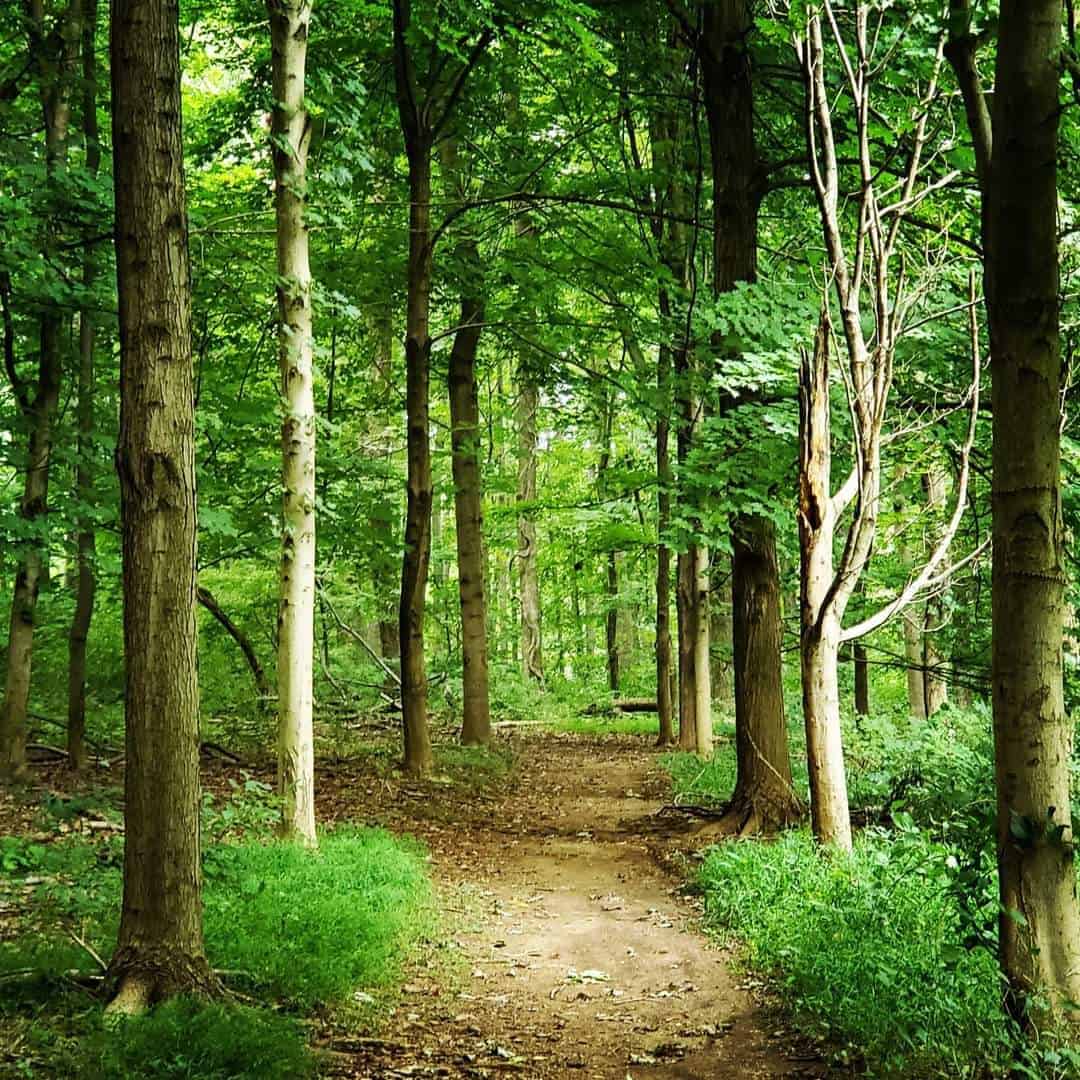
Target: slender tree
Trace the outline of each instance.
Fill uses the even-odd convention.
[[[273,107],[271,133],[275,178],[279,363],[284,414],[281,429],[283,514],[278,623],[278,783],[282,801],[282,834],[313,846],[316,842],[314,801],[313,682],[316,555],[315,514],[315,414],[312,359],[313,337],[308,235],[304,217],[311,124],[304,103],[306,56],[312,6],[310,0],[267,0],[271,37]]]
[[[406,325],[407,500],[399,618],[405,771],[419,775],[429,771],[433,762],[427,709],[428,689],[424,648],[424,618],[431,549],[431,521],[433,497],[430,445],[429,398],[431,358],[430,311],[434,246],[431,218],[432,153],[437,140],[448,124],[471,71],[483,56],[494,35],[494,28],[485,27],[460,60],[442,54],[434,37],[430,49],[417,50],[410,0],[393,0],[393,30],[396,97],[408,164],[409,200],[409,241]],[[417,55],[430,57],[425,71],[418,70]]]
[[[88,510],[93,499],[94,481],[92,464],[94,421],[96,328],[88,299],[79,310],[79,356],[77,398],[77,427],[76,498],[79,508],[76,542],[77,578],[75,607],[69,637],[67,747],[70,766],[78,771],[86,765],[85,727],[86,713],[86,652],[96,590],[95,531]],[[96,37],[98,10],[97,0],[82,0],[81,15],[82,88],[81,103],[86,170],[93,177],[97,177],[101,156],[97,116],[97,82]],[[97,260],[92,242],[87,244],[83,255],[82,287],[89,297],[97,276]]]
[[[121,359],[121,419],[116,461],[120,481],[123,562],[126,734],[124,884],[118,944],[109,969],[119,985],[110,1009],[132,1013],[171,993],[211,984],[203,946],[199,828],[200,811],[196,615],[196,517],[190,276],[182,143],[179,11],[177,0],[113,0],[111,53],[116,243]]]
[[[451,423],[451,451],[455,501],[455,515],[462,644],[463,678],[462,743],[466,745],[487,745],[491,737],[488,666],[487,621],[484,562],[483,505],[480,464],[480,425],[477,372],[477,355],[485,310],[483,271],[478,244],[474,235],[464,231],[455,245],[454,260],[460,276],[461,308],[448,366],[448,387]],[[464,205],[466,194],[458,156],[458,140],[447,137],[441,145],[442,170],[455,203]]]
[[[55,225],[67,166],[71,115],[71,99],[79,48],[80,0],[72,0],[57,12],[46,12],[45,0],[28,0],[26,7],[30,58],[39,80],[44,125],[47,193],[53,204],[45,231],[45,261],[52,261],[55,241]],[[31,389],[16,372],[13,362],[8,365],[8,376],[29,432],[23,491],[19,514],[34,529],[46,516],[55,420],[61,390],[63,310],[59,304],[47,300],[40,315],[37,377]],[[26,723],[30,692],[34,634],[39,590],[47,571],[43,540],[35,538],[19,553],[10,615],[4,700],[0,720],[0,778],[20,780],[26,777]],[[46,14],[55,16],[51,26]]]
[[[1060,450],[1061,355],[1060,351],[1057,170],[1062,12],[1060,0],[1003,0],[1000,11],[993,103],[989,106],[978,76],[970,8],[966,0],[952,0],[949,56],[963,94],[983,193],[983,233],[986,304],[990,331],[993,425],[992,691],[997,791],[997,852],[1000,902],[999,957],[1008,988],[1007,1008],[1023,1025],[1037,1024],[1045,1011],[1075,1019],[1074,1003],[1080,1000],[1080,919],[1074,862],[1069,777],[1073,730],[1063,699],[1064,566]]]

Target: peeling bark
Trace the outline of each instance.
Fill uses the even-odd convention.
[[[304,212],[311,124],[304,103],[306,55],[311,15],[311,0],[268,0],[273,84],[272,142],[275,182],[279,364],[284,415],[281,434],[283,507],[278,620],[278,789],[283,801],[282,834],[312,847],[316,844],[314,803],[313,690],[316,541],[315,417],[313,364],[312,287]]]

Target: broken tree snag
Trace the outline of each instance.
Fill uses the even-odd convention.
[[[136,1012],[176,992],[209,989],[214,984],[203,946],[199,830],[200,810],[196,604],[196,519],[190,277],[182,146],[178,8],[173,4],[114,0],[111,51],[117,282],[119,302],[121,420],[116,459],[120,485],[124,611],[125,699],[125,835],[123,895],[117,948],[109,968],[118,988],[109,1010],[120,1015]]]

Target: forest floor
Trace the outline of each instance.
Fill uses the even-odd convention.
[[[507,778],[478,790],[411,784],[399,776],[374,781],[363,763],[345,762],[322,770],[320,819],[364,819],[422,837],[429,847],[441,896],[454,913],[453,936],[463,962],[456,974],[436,969],[414,975],[404,988],[403,999],[378,1037],[351,1041],[345,1031],[330,1039],[337,1075],[366,1078],[519,1076],[643,1080],[827,1076],[829,1071],[813,1048],[793,1034],[756,980],[739,973],[732,956],[703,935],[699,902],[686,887],[685,854],[695,847],[682,816],[661,814],[669,784],[653,750],[642,738],[595,738],[539,733],[510,742],[516,761]]]
[[[500,737],[492,753],[462,751],[451,743],[438,747],[436,776],[414,782],[395,769],[396,733],[381,732],[372,751],[317,762],[317,815],[320,822],[374,825],[421,838],[430,852],[440,925],[390,1008],[382,1007],[374,1028],[359,1029],[346,1011],[321,1014],[309,1022],[312,1042],[324,1055],[323,1075],[384,1080],[412,1077],[616,1080],[698,1080],[833,1076],[814,1044],[796,1034],[761,980],[743,972],[731,952],[721,948],[703,931],[701,902],[691,886],[696,850],[707,842],[694,832],[697,819],[665,812],[671,784],[648,737],[572,735],[532,728]],[[0,795],[0,835],[33,835],[42,797],[66,798],[100,784],[100,776],[76,779],[65,767],[53,764],[38,767],[34,792],[19,801]],[[250,777],[272,783],[273,768],[213,757],[204,761],[204,786],[225,797]],[[78,818],[59,827],[99,840],[98,823]],[[111,769],[107,781],[118,795],[119,770]]]

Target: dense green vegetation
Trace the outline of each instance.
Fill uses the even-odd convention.
[[[414,827],[441,859],[456,823],[488,831],[469,873],[500,874],[483,860],[544,834],[592,840],[587,800],[541,760],[548,791],[527,789],[539,747],[594,747],[632,787],[596,800],[639,799],[655,778],[617,769],[624,748],[654,746],[675,793],[662,813],[708,822],[699,880],[710,926],[733,937],[831,1057],[883,1077],[1079,1073],[1080,923],[1074,848],[1080,704],[1077,387],[1080,281],[1080,24],[1073,0],[632,0],[25,0],[0,11],[0,618],[8,630],[0,672],[0,1027],[0,1069],[94,1076],[303,1076],[322,1067],[309,1047],[338,1023],[354,1033],[388,1022],[411,963],[445,944],[437,876]],[[391,792],[399,805],[368,816],[364,800]],[[525,1062],[497,1041],[491,1052],[514,1068]]]
[[[845,724],[853,812],[864,824],[851,859],[839,859],[820,849],[805,829],[792,831],[772,843],[727,843],[708,850],[695,878],[704,892],[708,920],[719,934],[739,942],[746,964],[767,973],[806,1031],[825,1040],[839,1059],[883,1076],[974,1077],[1019,1068],[1021,1076],[1071,1076],[1080,1066],[1075,1052],[1052,1043],[1025,1049],[1000,1009],[1000,976],[995,964],[997,886],[993,834],[993,747],[985,708],[945,708],[927,720],[911,718],[899,694],[893,708],[866,719],[848,715]],[[678,801],[722,808],[735,778],[734,749],[726,739],[708,762],[684,753],[665,758]],[[882,682],[883,697],[902,689]],[[801,735],[793,724],[792,741],[797,746]],[[805,775],[795,783],[805,796]]]

